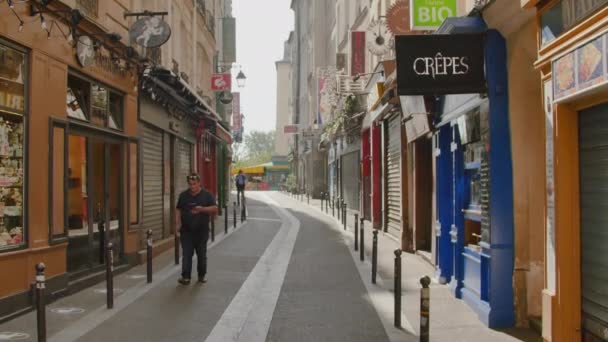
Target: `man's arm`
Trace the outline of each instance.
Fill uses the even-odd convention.
[[[218,212],[218,208],[216,204],[216,202],[214,198],[210,193],[207,198],[206,197],[205,202],[203,206],[198,206],[194,209],[196,214],[197,213],[203,213],[207,214],[211,216],[215,216]]]

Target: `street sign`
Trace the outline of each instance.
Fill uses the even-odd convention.
[[[299,129],[298,130],[298,125],[285,125],[284,128],[284,134],[297,134]]]
[[[161,17],[155,16],[144,17],[136,21],[129,30],[130,41],[146,48],[153,48],[158,47],[166,43],[169,39],[171,35],[171,29],[168,23],[165,22]]]

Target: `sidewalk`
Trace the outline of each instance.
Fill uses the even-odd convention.
[[[431,315],[430,332],[431,340],[442,341],[490,341],[494,342],[509,341],[542,341],[541,337],[531,329],[513,328],[499,331],[488,328],[480,321],[472,309],[461,300],[455,298],[448,285],[441,285],[434,279],[435,268],[420,256],[415,254],[402,253],[402,309],[403,313],[414,329],[419,335],[420,277],[429,276],[434,280],[431,286]],[[394,281],[394,250],[400,248],[399,240],[379,230],[378,237],[378,285],[392,293]],[[336,207],[335,228],[342,231],[349,243],[352,252],[358,256],[360,252],[354,252],[354,211],[348,211],[347,216],[347,231],[343,231],[343,225],[337,218],[337,209]],[[365,263],[371,263],[373,235],[370,222],[365,221],[364,225]],[[320,200],[311,199],[309,208],[318,212],[322,209]],[[328,215],[323,208],[323,214],[331,217],[331,208],[328,208]],[[371,274],[364,281],[371,282]],[[304,196],[303,204],[307,206],[307,200]],[[322,207],[325,208],[325,200]]]

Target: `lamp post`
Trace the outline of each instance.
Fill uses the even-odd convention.
[[[240,88],[244,88],[246,83],[246,77],[242,70],[240,70],[236,77],[237,82],[237,86]]]

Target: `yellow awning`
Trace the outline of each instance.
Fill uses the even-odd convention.
[[[264,174],[265,172],[265,167],[263,166],[253,166],[249,167],[239,168],[234,168],[232,169],[232,173],[233,175],[238,174],[239,171],[242,170],[244,174]]]

